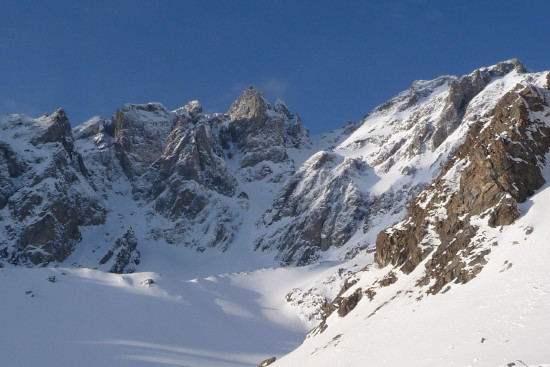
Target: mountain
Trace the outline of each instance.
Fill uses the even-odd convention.
[[[544,309],[550,300],[547,274],[542,270],[549,259],[546,245],[549,233],[543,223],[550,176],[546,163],[550,146],[550,73],[526,73],[515,65],[514,71],[488,79],[487,85],[467,102],[458,117],[462,119],[449,136],[453,136],[445,163],[436,170],[438,176],[413,198],[403,219],[377,234],[373,263],[347,277],[339,294],[329,302],[321,302],[320,325],[312,330],[303,344],[274,366],[361,365],[452,365],[528,365],[546,366],[550,357],[545,346],[550,318],[544,315]],[[491,74],[504,64],[495,67],[480,69],[450,85],[444,101],[448,103],[457,85],[469,85],[463,82]],[[426,151],[437,145],[437,126],[426,143]]]
[[[285,104],[278,100],[273,108],[256,88],[250,87],[234,103],[227,114],[204,115],[199,101],[194,101],[175,111],[167,111],[159,102],[142,105],[125,104],[111,119],[96,117],[72,130],[64,111],[58,108],[54,114],[37,119],[16,115],[2,117],[2,126],[6,134],[2,135],[3,165],[10,167],[2,178],[2,218],[6,239],[1,243],[3,262],[19,265],[51,265],[64,263],[71,254],[70,264],[131,272],[139,265],[141,243],[148,242],[187,247],[203,253],[208,247],[224,251],[234,242],[238,231],[254,210],[263,210],[270,198],[258,186],[276,191],[295,170],[292,153],[312,148],[308,131],[301,125],[299,116],[291,114]],[[131,238],[131,247],[124,245]]]
[[[515,365],[549,362],[545,346],[550,320],[544,311],[550,300],[545,266],[550,255],[545,246],[548,234],[543,223],[549,175],[546,160],[550,144],[550,72],[534,73],[514,58],[460,77],[443,76],[430,81],[420,80],[356,122],[319,136],[312,136],[281,100],[271,105],[255,87],[248,87],[225,113],[205,114],[198,100],[170,112],[160,103],[123,105],[111,118],[95,117],[73,129],[63,109],[36,119],[21,115],[0,115],[0,276],[10,281],[0,289],[11,297],[6,305],[17,314],[10,327],[24,334],[30,331],[16,322],[25,315],[17,312],[18,305],[35,297],[45,310],[61,308],[68,293],[80,294],[92,281],[94,297],[116,297],[111,288],[149,299],[138,306],[129,295],[119,301],[136,317],[163,311],[148,332],[116,321],[128,317],[120,308],[104,320],[85,304],[70,301],[78,310],[69,320],[93,331],[84,339],[95,347],[80,347],[80,354],[103,348],[109,358],[174,365],[256,365],[260,360],[294,351],[273,364],[277,366],[342,365]],[[188,315],[177,322],[180,328],[199,330],[195,339],[180,336],[167,320],[181,307]],[[64,328],[55,333],[55,349],[65,345],[58,340],[76,337]],[[228,327],[237,331],[233,341],[209,341],[208,335],[230,335]],[[80,320],[86,312],[94,314],[100,328]],[[119,358],[115,346],[139,349],[131,353]],[[32,320],[54,328],[45,315]],[[24,313],[44,314],[29,304]],[[111,362],[95,358],[89,363],[102,364]],[[189,348],[173,347],[179,340]],[[215,316],[216,325],[206,324]]]
[[[268,234],[260,238],[256,245],[263,249],[274,248],[282,253],[277,257],[287,264],[304,264],[316,259],[329,248],[336,248],[337,258],[346,258],[346,253],[360,247],[373,246],[376,234],[389,224],[403,217],[408,202],[435,178],[449,157],[461,145],[470,125],[481,115],[485,114],[499,96],[503,94],[524,75],[525,67],[516,59],[487,68],[482,68],[460,78],[446,76],[430,81],[415,81],[411,87],[375,109],[362,120],[351,134],[335,141],[330,148],[318,152],[302,165],[285,186],[263,218],[263,222],[268,228]]]

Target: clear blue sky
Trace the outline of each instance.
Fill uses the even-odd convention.
[[[550,0],[511,1],[503,0],[441,1],[437,0],[315,1],[255,1],[113,0],[106,1],[52,0],[0,0],[0,113],[25,113],[35,116],[51,112],[58,106],[64,107],[74,126],[95,115],[110,116],[124,103],[162,102],[168,109],[175,109],[193,99],[200,99],[206,112],[225,112],[246,86],[253,84],[263,90],[268,100],[283,99],[292,111],[301,114],[303,123],[315,134],[339,127],[350,120],[357,121],[374,107],[406,88],[416,79],[431,79],[443,74],[463,75],[479,67],[516,57],[535,70],[550,70]]]

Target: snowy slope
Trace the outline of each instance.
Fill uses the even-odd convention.
[[[448,292],[434,296],[426,296],[414,286],[421,269],[407,277],[401,277],[392,287],[379,289],[373,301],[364,298],[356,308],[343,318],[334,313],[328,320],[328,329],[323,333],[309,338],[295,351],[274,364],[274,366],[402,366],[506,366],[513,362],[518,366],[547,366],[550,362],[550,319],[548,312],[550,305],[550,276],[547,270],[550,262],[550,232],[547,225],[547,210],[550,200],[550,186],[547,184],[521,207],[523,215],[516,223],[487,233],[500,245],[492,249],[487,264],[478,276],[465,285],[454,285]],[[361,273],[356,287],[367,288],[387,272],[373,265],[369,271]],[[550,182],[550,170],[546,167],[545,178]],[[529,228],[534,230],[527,234]]]
[[[1,362],[3,366],[128,366],[170,365],[183,366],[254,366],[267,357],[283,355],[297,346],[310,326],[296,315],[284,299],[286,289],[320,275],[326,266],[294,269],[266,269],[248,273],[228,274],[197,279],[188,279],[156,273],[112,274],[90,269],[60,268],[50,269],[8,268],[0,269],[0,292],[2,299],[0,346]],[[141,284],[147,279],[154,279],[153,285]],[[48,281],[49,277],[56,277],[54,282]]]

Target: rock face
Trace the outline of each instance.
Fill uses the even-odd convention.
[[[165,231],[165,236],[172,242],[183,241],[189,245],[199,246],[198,236],[205,240],[203,244],[212,247],[219,246],[224,249],[230,244],[233,238],[234,225],[233,220],[238,215],[227,201],[236,195],[238,183],[224,158],[225,154],[221,142],[228,135],[224,124],[226,117],[222,115],[205,116],[200,113],[200,108],[195,105],[179,110],[175,118],[173,128],[167,139],[165,150],[160,158],[151,165],[140,181],[140,185],[146,189],[145,197],[155,210],[175,222],[176,226]]]
[[[469,102],[477,95],[494,79],[508,74],[513,71],[520,73],[526,72],[526,68],[516,59],[499,63],[493,67],[477,69],[472,74],[464,76],[457,80],[452,81],[449,86],[449,92],[443,108],[443,112],[439,120],[435,124],[435,128],[432,134],[426,134],[431,137],[432,143],[436,147],[440,145],[450,133],[452,133],[459,126],[468,106]]]
[[[107,264],[111,264],[108,272],[121,274],[122,273],[132,273],[136,271],[135,266],[140,264],[140,253],[137,249],[138,243],[133,230],[129,229],[122,237],[118,238],[112,246],[99,262],[99,265]]]
[[[450,282],[465,283],[474,277],[486,262],[485,256],[490,252],[489,240],[479,231],[479,221],[486,222],[490,228],[510,224],[520,216],[517,205],[524,201],[545,183],[539,166],[544,163],[544,156],[550,147],[549,102],[547,91],[527,83],[519,84],[500,99],[491,113],[478,119],[472,126],[464,143],[449,162],[444,167],[439,177],[413,200],[405,219],[379,234],[376,244],[376,262],[382,267],[390,264],[407,274],[411,272],[425,260],[425,276],[419,281],[419,285],[426,285],[435,280],[429,289],[429,293],[437,293]]]
[[[342,161],[341,157],[331,152],[320,152],[309,159],[287,183],[275,200],[273,206],[263,216],[264,225],[271,226],[287,218],[296,218],[292,222],[281,228],[268,238],[260,238],[256,243],[256,247],[265,250],[273,246],[280,252],[279,259],[286,264],[305,265],[316,259],[319,251],[325,251],[332,247],[341,247],[352,235],[360,222],[365,217],[367,202],[365,197],[357,188],[356,182],[366,170],[366,166],[361,161],[347,158]],[[338,174],[334,174],[335,169],[339,170]]]
[[[301,126],[300,119],[298,115],[291,115],[283,101],[278,101],[273,109],[259,91],[251,85],[230,108],[228,112],[231,122],[229,130],[232,140],[243,152],[241,167],[249,167],[257,165],[259,162],[268,161],[276,163],[287,161],[289,157],[285,148],[290,147],[298,148],[309,145],[308,131]]]
[[[3,169],[0,178],[0,218],[3,224],[0,230],[0,246],[3,258],[14,264],[40,265],[54,261],[61,262],[67,258],[81,238],[79,226],[99,225],[105,222],[105,211],[100,200],[87,183],[88,172],[79,153],[75,151],[70,124],[63,109],[58,109],[50,116],[45,115],[38,119],[31,119],[25,116],[11,115],[1,117],[0,165]]]
[[[161,155],[165,147],[166,139],[172,127],[172,114],[167,111],[161,104],[154,103],[150,103],[146,105],[127,104],[115,114],[108,129],[114,136],[117,143],[117,155],[124,172],[131,178],[142,175],[150,164],[157,160]]]

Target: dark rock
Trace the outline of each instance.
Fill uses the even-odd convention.
[[[371,288],[370,288],[365,291],[365,295],[370,299],[368,300],[373,300],[375,296],[378,293],[375,291]]]
[[[382,287],[386,287],[390,285],[395,283],[398,279],[395,273],[393,272],[389,272],[383,279],[379,281],[380,286]]]
[[[546,82],[544,86],[545,87],[543,88],[550,89],[550,72],[548,72],[546,76]]]
[[[118,111],[112,119],[114,129],[113,134],[117,142],[116,149],[118,158],[121,166],[128,177],[132,179],[143,174],[148,167],[161,156],[164,150],[167,138],[172,126],[172,116],[162,105],[151,103],[144,105],[140,105],[128,104]]]
[[[140,284],[145,285],[149,286],[153,284],[155,284],[154,280],[150,278],[149,278],[147,279],[146,279]]]
[[[258,366],[259,367],[266,367],[272,364],[276,361],[276,357],[271,357],[261,362]]]
[[[363,294],[361,288],[357,288],[350,296],[343,298],[339,305],[338,310],[338,314],[340,317],[344,317],[356,307],[358,303],[361,299]]]
[[[35,265],[46,264],[52,261],[62,262],[67,258],[80,238],[80,234],[77,223],[74,219],[66,223],[62,223],[53,214],[47,214],[23,229],[17,243],[17,249],[22,252],[23,257],[31,261]],[[43,251],[36,251],[40,249]]]
[[[337,311],[340,317],[345,317],[348,313],[354,309],[363,296],[362,288],[357,288],[352,294],[346,297],[342,296],[353,283],[354,285],[356,281],[353,281],[348,278],[339,292],[337,297],[331,302],[326,301],[321,308],[321,321],[317,327],[310,331],[309,335],[315,335],[319,333],[323,333],[327,328],[328,326],[326,322],[329,316],[335,311]],[[369,300],[377,292],[368,292],[365,294],[369,295]]]
[[[113,250],[111,248],[102,258],[99,262],[99,265],[102,265],[106,263],[111,259],[114,254]]]
[[[116,240],[112,247],[102,258],[98,265],[102,265],[112,261],[112,264],[109,269],[109,272],[118,274],[135,272],[135,266],[140,263],[140,253],[137,249],[137,240],[134,232],[131,227],[120,237]]]

